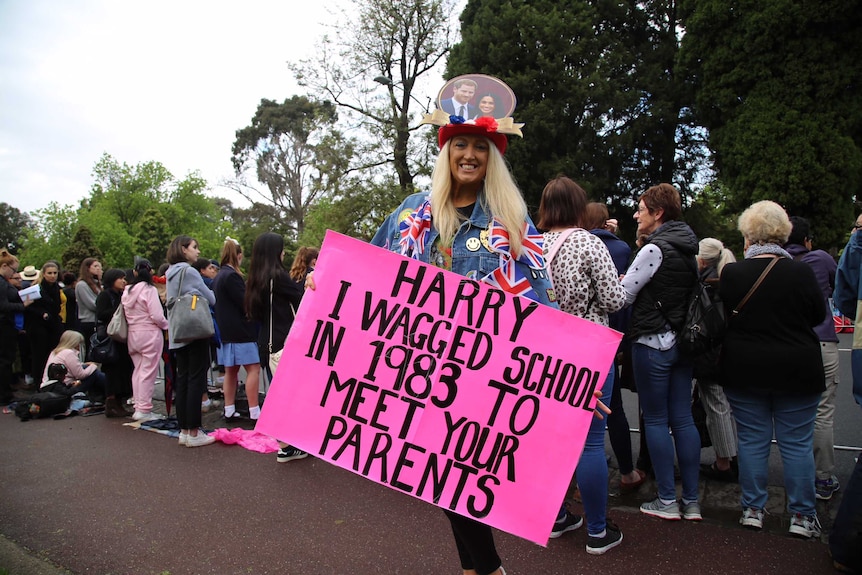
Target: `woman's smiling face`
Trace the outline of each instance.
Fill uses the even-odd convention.
[[[474,135],[459,135],[451,138],[449,145],[449,158],[451,175],[455,189],[474,187],[477,191],[481,185],[486,175],[491,143],[486,137]]]
[[[492,96],[484,96],[479,102],[478,106],[482,113],[484,115],[488,116],[493,115],[495,108],[495,102]]]

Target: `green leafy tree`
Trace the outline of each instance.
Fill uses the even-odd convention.
[[[26,213],[4,202],[0,203],[0,247],[6,247],[13,254],[18,255],[25,237],[25,233],[30,223],[30,218]]]
[[[743,254],[743,239],[737,227],[738,219],[740,213],[731,209],[728,202],[729,190],[719,182],[713,182],[703,188],[685,211],[684,218],[699,238],[713,237],[722,241],[725,246],[741,258]]]
[[[121,163],[106,153],[97,163],[93,171],[95,180],[89,197],[83,202],[78,214],[79,221],[91,230],[95,244],[101,247],[107,266],[125,268],[131,267],[142,246],[146,246],[146,252],[155,258],[154,265],[163,260],[170,241],[177,235],[184,234],[195,236],[205,257],[217,257],[225,235],[232,231],[224,212],[216,201],[206,195],[207,182],[195,171],[178,181],[160,162],[153,161],[132,165]],[[164,242],[159,249],[157,242]],[[150,211],[150,217],[144,217]]]
[[[104,154],[93,168],[94,182],[91,189],[91,195],[85,202],[85,209],[100,207],[113,215],[120,224],[130,229],[138,223],[144,212],[154,204],[169,201],[171,189],[174,183],[174,177],[161,163],[153,161],[145,162],[133,166],[119,162],[108,154]]]
[[[862,79],[862,70],[857,55],[862,52],[862,13],[856,0],[817,0],[803,4],[786,0],[775,0],[741,5],[723,0],[680,0],[685,30],[681,57],[696,88],[696,112],[699,120],[709,131],[709,145],[714,154],[718,176],[729,190],[728,207],[738,212],[757,200],[768,199],[781,203],[790,214],[809,217],[818,246],[826,250],[835,247],[845,239],[845,229],[853,218],[853,200],[859,203],[862,181],[862,93],[858,88]]]
[[[400,201],[402,189],[397,182],[391,180],[387,183],[357,182],[343,190],[338,198],[325,197],[315,204],[309,212],[306,222],[306,228],[296,243],[302,246],[320,246],[327,230],[332,230],[353,237],[367,241],[371,239],[381,223]]]
[[[175,183],[175,187],[169,195],[167,203],[162,205],[162,210],[171,228],[171,241],[176,235],[186,234],[196,238],[201,249],[202,257],[218,258],[225,236],[236,233],[228,216],[215,198],[208,197],[205,193],[207,182],[197,173],[191,173],[186,178]],[[167,250],[167,243],[163,249]]]
[[[264,201],[274,206],[286,219],[293,238],[301,234],[305,225],[305,217],[310,207],[323,195],[330,194],[337,195],[353,154],[353,145],[334,128],[338,117],[334,105],[329,102],[317,102],[301,96],[294,96],[281,103],[266,99],[262,100],[249,126],[237,131],[232,160],[238,180],[234,184],[234,189],[251,201]],[[250,168],[254,169],[258,180],[267,186],[267,193],[257,192],[253,194],[244,183],[244,172]]]
[[[254,242],[258,236],[266,232],[275,232],[285,237],[286,241],[290,241],[291,231],[279,214],[278,208],[270,204],[260,203],[253,203],[247,208],[241,208],[231,205],[226,207],[226,212],[237,233],[231,236],[239,241],[245,255],[244,264],[248,264]]]
[[[41,266],[47,260],[56,260],[72,242],[73,234],[78,224],[78,216],[76,210],[70,206],[61,206],[55,202],[51,202],[46,208],[34,211],[31,215],[32,225],[25,231],[24,249],[20,255],[21,261],[33,265]],[[78,268],[65,268],[76,273]]]
[[[71,243],[62,253],[62,265],[66,269],[77,273],[83,260],[89,257],[93,257],[103,261],[104,258],[102,252],[95,244],[89,229],[83,225],[78,227],[75,233]]]
[[[86,229],[91,238],[92,244],[100,249],[101,261],[105,269],[110,267],[125,269],[133,267],[134,252],[134,228],[123,224],[115,214],[109,210],[108,206],[101,205],[89,210],[83,209],[79,211],[78,220],[80,226]]]

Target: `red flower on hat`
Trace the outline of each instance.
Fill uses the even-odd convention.
[[[476,125],[484,128],[489,132],[497,132],[498,128],[498,124],[495,118],[488,116],[484,116],[475,119],[474,121]]]

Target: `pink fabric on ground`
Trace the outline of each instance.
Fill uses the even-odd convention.
[[[217,428],[210,434],[218,440],[226,444],[238,444],[247,449],[261,453],[273,453],[278,451],[279,447],[278,441],[270,436],[258,432],[253,430],[247,430],[240,428],[226,429],[228,428]]]

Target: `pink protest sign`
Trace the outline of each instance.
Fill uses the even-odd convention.
[[[329,231],[325,239],[315,273],[316,291],[306,291],[256,429],[381,484],[544,545],[577,464],[593,415],[593,391],[602,387],[621,337],[617,332],[466,278]]]

